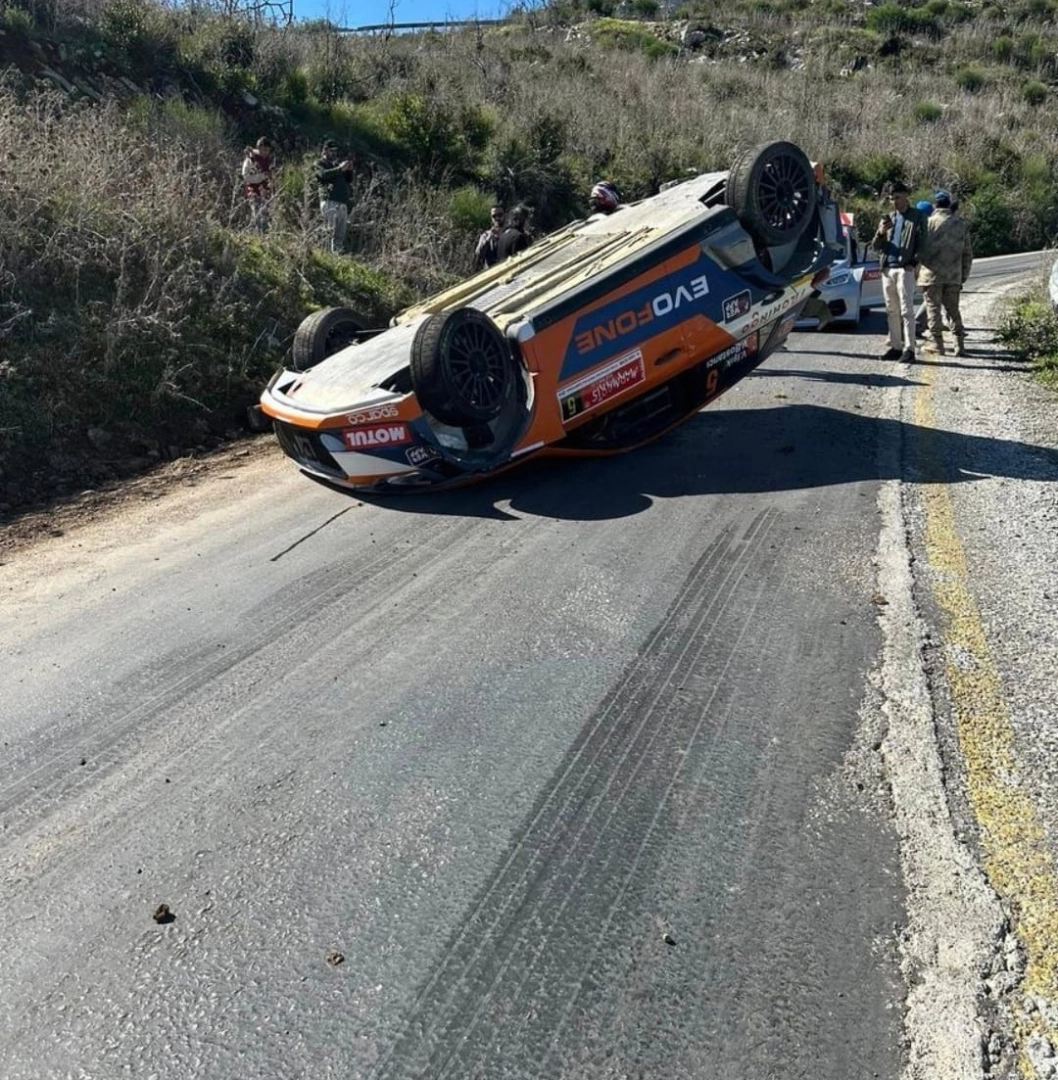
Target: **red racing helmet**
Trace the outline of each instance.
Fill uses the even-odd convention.
[[[617,209],[620,203],[620,196],[615,186],[610,181],[599,181],[592,187],[589,197],[589,204],[593,210],[608,214]]]

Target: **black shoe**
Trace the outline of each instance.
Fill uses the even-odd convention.
[[[890,348],[880,355],[880,359],[885,360],[898,360],[901,356],[901,350],[894,348]]]
[[[907,349],[902,352],[899,356],[899,362],[909,364],[915,362],[915,354],[913,350]]]

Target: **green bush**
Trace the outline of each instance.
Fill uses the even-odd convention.
[[[130,53],[142,47],[148,36],[150,19],[152,8],[142,0],[108,0],[99,17],[99,30],[104,40]]]
[[[660,7],[659,0],[633,0],[632,8],[634,13],[639,17],[643,19],[650,20],[654,19],[657,15]]]
[[[634,22],[615,19],[599,19],[592,27],[592,39],[602,47],[631,52],[640,52],[653,59],[677,55],[679,50],[674,44],[660,39]]]
[[[884,3],[868,10],[865,22],[868,29],[883,34],[926,34],[930,36],[938,36],[940,32],[937,21],[927,9],[904,7],[895,3]]]
[[[1021,97],[1027,104],[1034,107],[1041,105],[1047,100],[1048,94],[1048,90],[1047,86],[1038,80],[1032,79],[1025,82],[1021,88]]]
[[[913,118],[920,123],[932,123],[937,121],[943,117],[943,110],[941,106],[934,102],[930,101],[919,101],[914,107],[912,111]]]
[[[457,113],[433,97],[417,93],[403,93],[393,98],[383,115],[383,128],[408,160],[409,165],[421,175],[435,177],[472,172],[477,166],[482,148],[487,142],[491,126],[486,115],[478,108],[466,106]]]
[[[30,12],[8,4],[0,9],[0,24],[9,30],[25,32],[29,32],[33,26],[33,20]]]
[[[1004,63],[1009,62],[1013,56],[1015,44],[1013,39],[1008,35],[999,35],[992,43],[991,50],[996,59]]]
[[[1000,321],[997,330],[998,339],[1019,359],[1031,362],[1052,382],[1058,377],[1058,316],[1047,298],[1041,295],[1020,296]]]
[[[457,229],[465,231],[482,230],[489,226],[491,206],[495,203],[495,199],[476,188],[465,186],[453,191],[449,197],[448,213],[453,226]]]
[[[967,201],[969,205],[963,209],[971,222],[974,252],[978,258],[1010,253],[1015,249],[1014,233],[1015,225],[1014,214],[1004,195],[994,187],[982,187]]]
[[[988,81],[985,75],[981,70],[971,66],[967,66],[958,70],[954,76],[954,82],[961,89],[969,93],[977,93],[985,87]]]
[[[276,102],[280,107],[293,108],[303,105],[309,100],[310,94],[308,77],[305,71],[299,68],[293,68],[286,73],[275,95]]]
[[[852,182],[852,186],[862,186],[879,193],[887,182],[904,177],[907,171],[906,165],[902,158],[895,154],[883,152],[873,152],[864,156],[860,161],[853,164],[846,164],[843,169],[844,177]]]

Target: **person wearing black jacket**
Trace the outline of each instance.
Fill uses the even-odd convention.
[[[871,246],[878,252],[888,321],[888,347],[880,359],[910,363],[915,361],[915,316],[914,303],[915,273],[920,261],[926,232],[926,214],[910,204],[908,187],[898,180],[886,186],[892,208],[880,220]]]
[[[519,205],[512,210],[507,224],[499,238],[498,247],[498,261],[501,262],[525,250],[531,242],[525,228],[528,218],[528,211],[526,207]]]
[[[330,251],[341,254],[344,250],[351,200],[351,183],[353,175],[353,162],[351,158],[339,161],[339,146],[335,140],[329,139],[323,144],[321,156],[316,165],[315,172],[321,215],[328,228],[330,237]]]

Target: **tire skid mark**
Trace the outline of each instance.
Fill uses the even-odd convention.
[[[661,745],[678,754],[674,769],[664,759],[645,766],[658,743],[675,742],[666,726],[676,705],[674,694],[661,700],[677,672],[693,672],[711,643],[710,627],[724,610],[730,592],[715,612],[708,606],[699,611],[681,635],[677,656],[662,680],[652,701],[633,710],[634,701],[621,710],[622,717],[630,712],[641,719],[599,795],[592,802],[568,848],[557,859],[547,882],[542,886],[541,907],[561,891],[556,908],[534,934],[519,933],[500,970],[480,1002],[453,1051],[437,1073],[438,1080],[451,1073],[448,1067],[481,1019],[507,968],[512,966],[515,948],[522,947],[530,952],[521,982],[507,994],[509,998],[522,997],[540,961],[551,955],[553,937],[587,874],[607,880],[619,875],[621,882],[614,900],[609,904],[595,948],[590,949],[584,967],[589,967],[653,837],[676,781],[680,778],[691,749],[706,718],[715,722],[717,717],[708,712],[714,704],[722,680],[753,618],[746,619],[689,733],[684,751]],[[643,801],[649,822],[630,867],[616,875],[609,871],[613,863],[622,859],[622,849],[608,842],[607,835],[625,807],[626,802]],[[739,578],[748,550],[736,560],[727,578]],[[748,614],[754,614],[767,583],[761,582]],[[566,926],[566,935],[575,941],[591,940],[591,933],[569,933]],[[651,783],[662,770],[669,782]],[[575,990],[565,1011],[566,1018],[578,995]],[[641,789],[648,793],[638,801],[633,798]],[[603,814],[602,824],[596,825],[597,812]],[[562,1025],[557,1025],[554,1038],[559,1038]],[[619,791],[615,798],[612,793],[620,779]],[[644,691],[655,689],[653,684],[644,687]]]
[[[585,950],[584,974],[568,996],[560,1021],[556,1026],[549,1049],[549,1056],[557,1052],[559,1040],[571,1018],[575,1006],[617,913],[622,906],[657,834],[674,789],[682,778],[691,749],[698,740],[707,719],[720,727],[724,726],[729,713],[729,701],[721,710],[719,716],[710,711],[714,706],[721,682],[727,674],[753,620],[747,617],[738,632],[732,647],[717,675],[717,680],[688,736],[686,749],[682,751],[659,797],[653,797],[656,804],[630,865],[621,868],[618,887],[591,946]],[[604,835],[616,817],[620,803],[615,803],[612,808],[601,833],[587,857],[582,858],[574,886],[579,885],[586,875],[590,860],[605,843]],[[749,613],[752,617],[765,594],[766,583],[761,581]],[[551,943],[549,938],[538,945],[532,966],[542,957]],[[559,906],[558,915],[562,916],[572,897],[570,890]],[[608,869],[615,859],[611,845],[609,855],[602,864]],[[710,638],[706,637],[694,661],[699,661]],[[542,987],[546,975],[536,979],[536,987]],[[634,774],[629,780],[630,784],[638,781]]]
[[[80,719],[81,730],[67,727],[57,736],[65,748],[35,768],[14,773],[15,779],[0,787],[0,820],[17,810],[18,819],[38,821],[33,808],[60,795],[68,795],[99,782],[123,757],[123,749],[144,737],[152,722],[225,674],[292,634],[302,632],[305,624],[321,622],[355,590],[375,586],[378,593],[358,608],[358,615],[367,615],[390,598],[385,589],[377,587],[387,573],[414,559],[416,567],[427,568],[450,557],[457,544],[431,542],[382,553],[365,565],[352,566],[335,580],[333,574],[325,571],[310,575],[311,586],[296,582],[277,594],[277,608],[270,612],[265,627],[228,645],[218,656],[214,644],[197,647],[193,656],[181,652],[168,660],[173,676],[154,670],[130,677],[126,689],[117,688],[112,696],[137,701],[106,720],[107,703],[95,701]],[[473,523],[450,522],[440,531],[457,539],[471,528]],[[155,688],[145,694],[134,683],[149,676]],[[90,757],[94,767],[87,771],[76,767],[77,758]],[[35,747],[24,752],[34,758],[47,751]],[[5,834],[10,839],[14,822],[7,820]],[[284,672],[296,666],[294,659],[285,661]],[[298,593],[296,601],[290,605],[291,591]],[[54,739],[54,734],[46,729],[41,733]]]
[[[503,1009],[495,1000],[520,947],[532,952],[516,989],[527,987],[541,956],[545,955],[578,882],[594,854],[605,849],[605,866],[639,844],[632,870],[624,875],[624,891],[644,857],[688,752],[710,714],[722,679],[711,675],[707,690],[692,694],[692,708],[679,698],[709,649],[715,650],[715,672],[724,672],[733,660],[766,587],[760,584],[744,609],[734,610],[749,567],[778,519],[777,511],[764,510],[738,536],[730,525],[702,554],[667,613],[621,679],[584,726],[565,763],[534,809],[413,1003],[403,1032],[376,1065],[371,1077],[441,1076],[458,1060],[462,1048],[488,1013],[501,1024]],[[737,629],[718,642],[720,623],[725,614]],[[623,830],[635,834],[614,843],[611,833]],[[640,821],[651,823],[645,840]],[[620,897],[607,907],[612,916]],[[553,896],[563,897],[556,911]],[[594,908],[582,917],[594,919]]]

